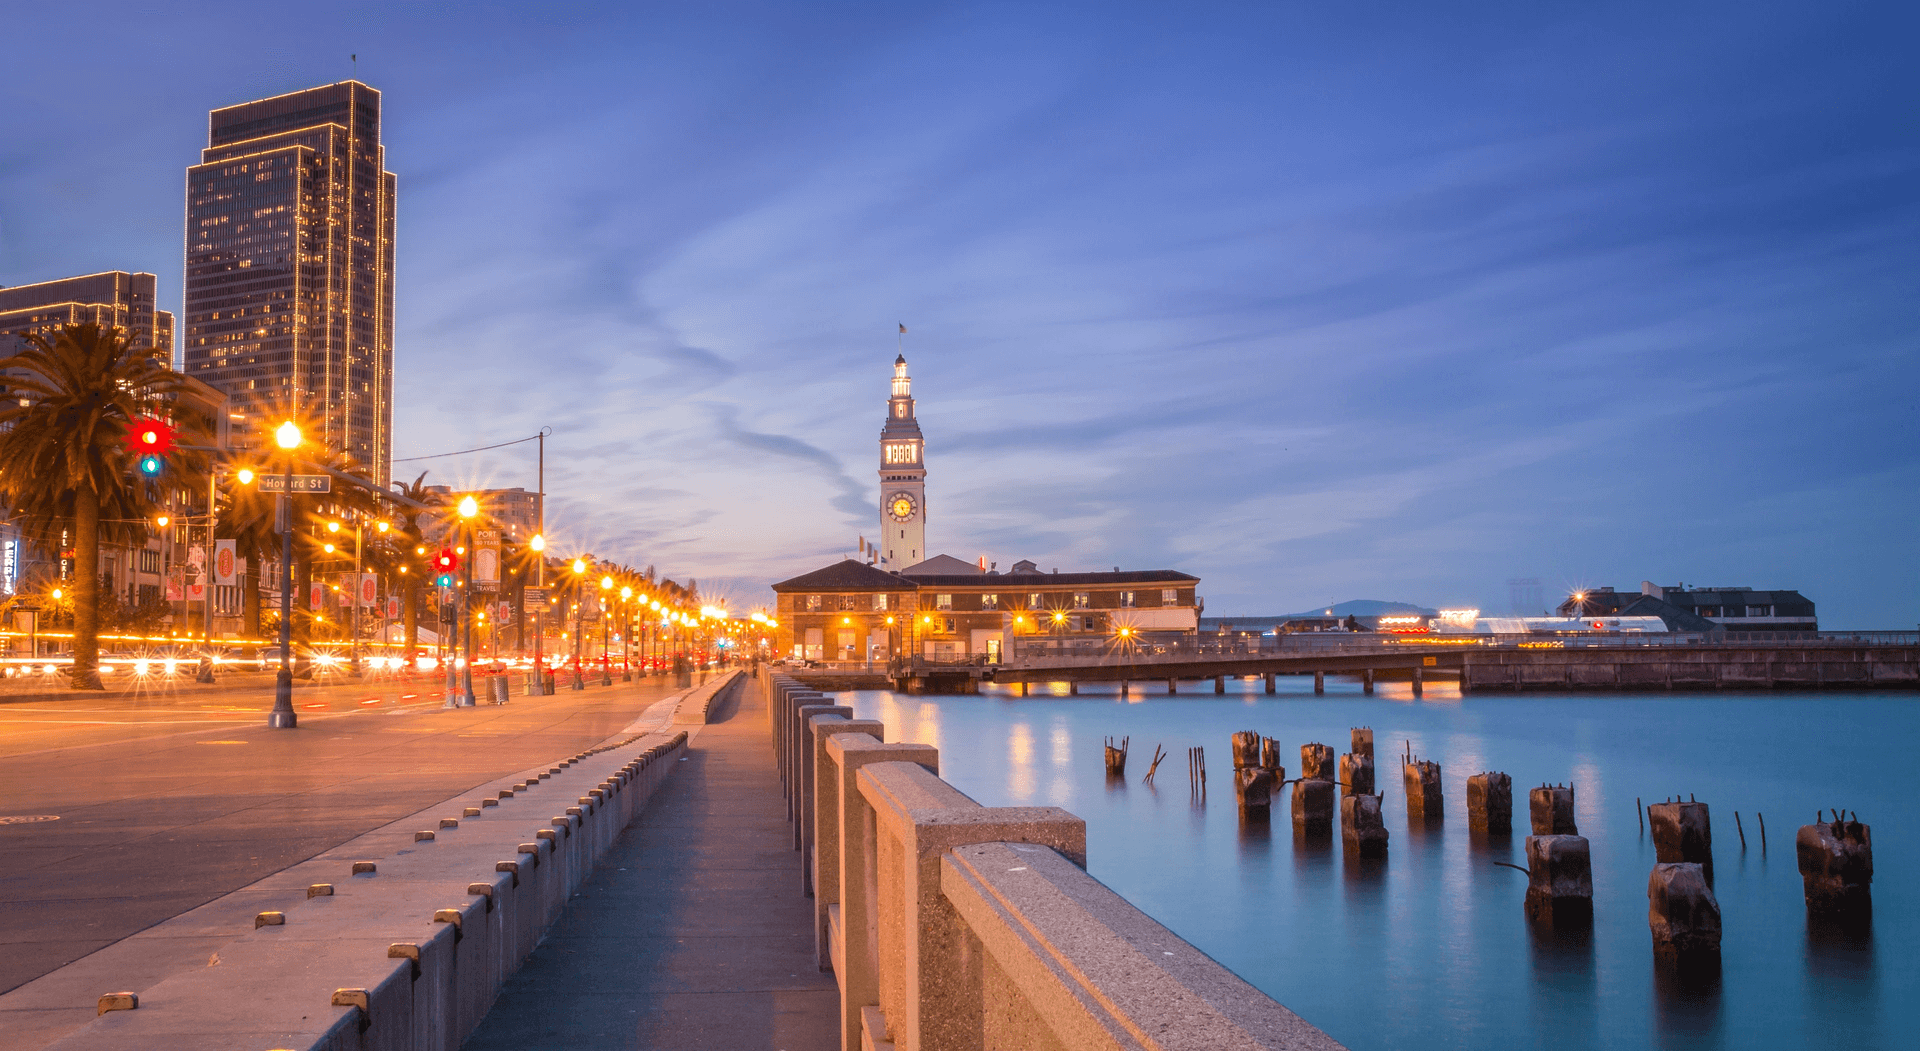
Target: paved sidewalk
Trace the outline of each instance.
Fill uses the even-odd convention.
[[[602,862],[547,938],[512,979],[489,1015],[464,1045],[465,1051],[595,1051],[617,1049],[828,1051],[837,1046],[838,995],[831,975],[816,969],[810,903],[799,891],[799,854],[793,850],[756,683],[748,682],[693,739],[688,755]]]

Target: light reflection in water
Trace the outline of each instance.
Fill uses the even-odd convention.
[[[1008,790],[1010,798],[1024,803],[1031,800],[1034,791],[1035,777],[1033,766],[1033,742],[1031,725],[1024,721],[1014,723],[1008,736],[1008,751],[1009,767]]]

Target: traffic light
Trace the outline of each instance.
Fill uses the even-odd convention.
[[[137,454],[136,467],[141,474],[150,478],[159,475],[164,468],[166,456],[171,449],[174,438],[172,427],[164,421],[152,418],[138,418],[129,422],[126,443],[129,449]]]
[[[437,572],[443,575],[448,575],[458,572],[460,565],[460,556],[450,548],[443,548],[433,557],[432,566]]]
[[[437,576],[435,582],[436,586],[443,588],[450,588],[454,586],[455,579],[452,573],[444,573]]]

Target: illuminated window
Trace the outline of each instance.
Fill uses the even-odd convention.
[[[939,610],[951,610],[953,606],[951,594],[936,594],[935,599],[935,608]]]
[[[982,610],[998,610],[998,598],[997,594],[983,594],[982,600]]]
[[[1178,591],[1175,589],[1163,589],[1161,592],[1161,603],[1164,607],[1178,604]]]
[[[887,464],[912,464],[917,462],[916,447],[911,443],[892,443],[885,446],[884,459]]]
[[[884,611],[889,608],[888,601],[889,595],[882,593],[872,596],[872,609],[878,611]]]
[[[822,596],[816,595],[810,595],[805,597],[805,609],[810,612],[817,612],[821,610],[822,606]]]
[[[1135,592],[1129,591],[1120,593],[1119,605],[1123,608],[1132,608],[1136,605],[1135,600]]]
[[[1089,593],[1081,592],[1073,594],[1073,609],[1085,609],[1089,607],[1090,601],[1090,597]]]
[[[1041,593],[1029,593],[1028,602],[1028,608],[1033,609],[1041,609],[1042,599]]]

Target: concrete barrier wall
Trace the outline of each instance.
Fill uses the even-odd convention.
[[[687,732],[634,736],[577,754],[501,791],[450,806],[448,815],[416,833],[411,850],[346,865],[331,883],[315,885],[300,905],[259,916],[254,929],[227,944],[206,967],[176,974],[137,994],[137,1009],[108,1011],[49,1046],[66,1051],[146,1051],[286,1048],[313,1051],[455,1051],[486,1014],[501,988],[562,912],[567,901],[687,749]],[[705,703],[739,677],[715,677]]]
[[[1077,816],[1055,807],[983,807],[939,778],[937,749],[921,744],[887,743],[881,723],[857,720],[791,678],[768,674],[758,684],[768,699],[770,736],[806,861],[802,892],[814,895],[819,966],[834,973],[841,992],[841,1051],[976,1051],[980,1049],[1337,1049],[1339,1044],[1175,935],[1086,873],[1085,824]]]
[[[710,675],[706,682],[693,688],[675,707],[672,719],[673,725],[705,725],[709,720],[711,710],[723,697],[727,690],[743,679],[744,673],[736,669]]]

